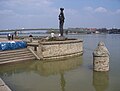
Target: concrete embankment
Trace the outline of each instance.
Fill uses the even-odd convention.
[[[0,77],[0,91],[12,91],[4,82]]]

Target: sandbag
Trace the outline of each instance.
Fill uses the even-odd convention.
[[[0,49],[1,51],[8,50],[13,50],[22,48],[26,48],[27,47],[27,43],[23,41],[8,41],[6,42],[0,42]]]

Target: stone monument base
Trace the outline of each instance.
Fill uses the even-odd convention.
[[[80,55],[84,54],[83,53],[83,41],[81,40],[76,39],[72,40],[69,39],[65,40],[64,41],[65,37],[59,37],[60,39],[56,41],[43,41],[39,40],[37,46],[38,44],[37,51],[35,53],[38,55],[39,59],[44,59],[42,60],[47,59],[57,59],[69,57]],[[33,46],[33,47],[37,45],[33,43],[34,44],[29,43],[31,44],[28,43],[28,46]]]

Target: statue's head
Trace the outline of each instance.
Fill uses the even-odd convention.
[[[65,10],[63,9],[65,8],[60,8],[61,11]]]

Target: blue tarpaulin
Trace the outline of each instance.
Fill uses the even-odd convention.
[[[1,51],[8,50],[12,50],[16,49],[25,48],[27,47],[27,43],[23,41],[7,41],[5,42],[0,42],[0,49]]]

